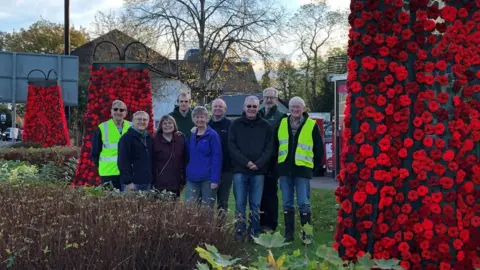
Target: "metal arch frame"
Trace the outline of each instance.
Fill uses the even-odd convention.
[[[50,75],[52,71],[53,71],[56,77],[55,76],[55,80],[58,80],[58,75],[55,69],[51,69],[51,71],[50,69],[46,77],[46,80],[50,80]]]
[[[142,45],[144,47],[146,55],[146,59],[148,62],[149,56],[148,51],[148,47],[143,43],[139,41],[135,41],[130,43],[126,45],[122,52],[116,44],[110,41],[106,40],[105,40],[96,44],[93,51],[92,60],[95,61],[95,59],[96,51],[99,45],[103,43],[108,43],[114,46],[118,54],[119,58],[120,61],[125,62],[126,62],[126,54],[131,45],[138,44]],[[168,78],[177,78],[177,75],[167,73],[167,72],[162,71],[155,67],[150,64],[147,63],[148,67],[150,71]]]
[[[29,81],[30,77],[28,76],[32,75],[30,74],[36,71],[38,71],[42,73],[44,77],[45,80],[47,80],[47,76],[42,70],[38,69],[34,69],[30,71],[27,75],[27,81]]]
[[[135,41],[130,43],[124,48],[123,53],[123,57],[122,55],[121,60],[125,61],[126,59],[126,53],[130,46],[134,44],[138,44],[142,45],[145,49],[146,54],[146,58],[147,62],[149,58],[148,52],[148,49],[146,45],[139,41]]]
[[[102,41],[96,44],[93,51],[92,60],[95,61],[95,54],[97,49],[99,45],[104,43],[108,43],[114,46],[118,53],[119,59],[120,60],[122,60],[122,55],[120,51],[120,50],[117,45],[110,41],[106,40]]]

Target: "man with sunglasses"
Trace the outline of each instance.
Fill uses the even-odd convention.
[[[112,102],[111,114],[112,118],[100,124],[94,134],[93,139],[91,152],[92,160],[98,169],[98,173],[102,181],[102,184],[107,183],[112,183],[113,187],[120,190],[121,189],[120,174],[117,163],[118,155],[118,144],[122,135],[124,135],[132,125],[131,122],[124,120],[127,114],[127,108],[124,102],[120,100],[116,100]]]
[[[250,213],[250,224],[249,235],[253,237],[258,236],[259,230],[259,209],[262,196],[264,181],[264,176],[268,171],[268,165],[273,149],[273,134],[271,126],[268,121],[264,120],[259,112],[259,99],[255,96],[250,96],[245,99],[244,106],[244,111],[241,117],[235,120],[231,125],[228,137],[228,142],[229,152],[233,167],[233,186],[237,219],[236,228],[236,239],[240,241],[244,239],[246,231],[246,212],[247,198],[249,203]]]

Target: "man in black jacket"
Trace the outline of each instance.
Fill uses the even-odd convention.
[[[121,137],[119,144],[118,163],[118,167],[120,171],[120,179],[122,186],[122,190],[127,191],[146,190],[150,190],[153,181],[152,168],[152,136],[148,133],[147,129],[149,121],[149,115],[143,111],[137,111],[133,116],[133,126],[128,130],[126,134]]]
[[[269,171],[265,176],[264,189],[260,209],[261,214],[260,217],[260,222],[261,230],[266,232],[269,231],[275,231],[278,225],[278,212],[279,202],[277,194],[278,188],[277,152],[275,148],[268,165]],[[263,101],[264,107],[260,111],[264,119],[266,119],[271,124],[273,131],[273,137],[277,136],[275,132],[276,131],[281,120],[286,115],[279,110],[277,105],[278,99],[278,91],[274,88],[270,87],[265,89],[263,92]]]
[[[268,164],[273,149],[272,130],[271,125],[265,120],[261,116],[259,112],[259,99],[254,96],[250,96],[245,99],[244,106],[244,111],[241,117],[235,120],[231,125],[228,144],[230,157],[232,161],[234,175],[233,178],[233,185],[237,218],[236,229],[236,240],[243,240],[246,230],[246,213],[247,197],[250,209],[250,225],[249,234],[254,237],[258,235],[259,231],[259,206],[260,206],[264,182],[264,176],[268,171]]]
[[[222,172],[221,179],[217,191],[217,206],[219,210],[228,211],[228,205],[229,197],[232,185],[232,179],[233,177],[231,167],[231,163],[229,155],[228,146],[228,135],[229,129],[231,125],[231,120],[226,117],[226,103],[221,99],[215,99],[212,103],[212,117],[208,124],[209,126],[217,132],[221,139],[222,151],[223,162],[222,163]]]
[[[296,196],[302,226],[311,222],[311,208],[309,199],[310,195],[310,181],[313,176],[313,172],[318,169],[322,164],[323,152],[323,142],[320,134],[320,130],[315,120],[310,119],[308,114],[305,111],[305,102],[299,97],[293,97],[289,103],[290,116],[282,118],[277,133],[276,145],[278,145],[278,168],[280,179],[279,179],[282,195],[285,224],[285,235],[286,241],[293,241],[294,237],[294,199]]]

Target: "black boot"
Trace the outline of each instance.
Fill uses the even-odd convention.
[[[302,227],[306,224],[312,225],[311,222],[311,213],[300,213],[300,219]],[[305,232],[302,229],[302,239],[305,240],[306,238]]]
[[[292,242],[294,239],[294,233],[295,213],[294,209],[289,210],[285,211],[284,210],[285,228],[285,241],[288,242]]]

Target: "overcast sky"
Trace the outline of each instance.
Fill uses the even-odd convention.
[[[64,0],[0,0],[0,30],[5,31],[9,31],[16,29],[25,28],[42,17],[47,20],[57,22],[63,22]],[[123,1],[119,0],[70,0],[71,23],[77,26],[80,25],[88,27],[94,16],[97,10],[106,11],[121,8]],[[287,6],[290,10],[295,10],[301,5],[309,2],[312,0],[278,0],[281,4]],[[327,0],[335,8],[348,8],[350,0]]]

